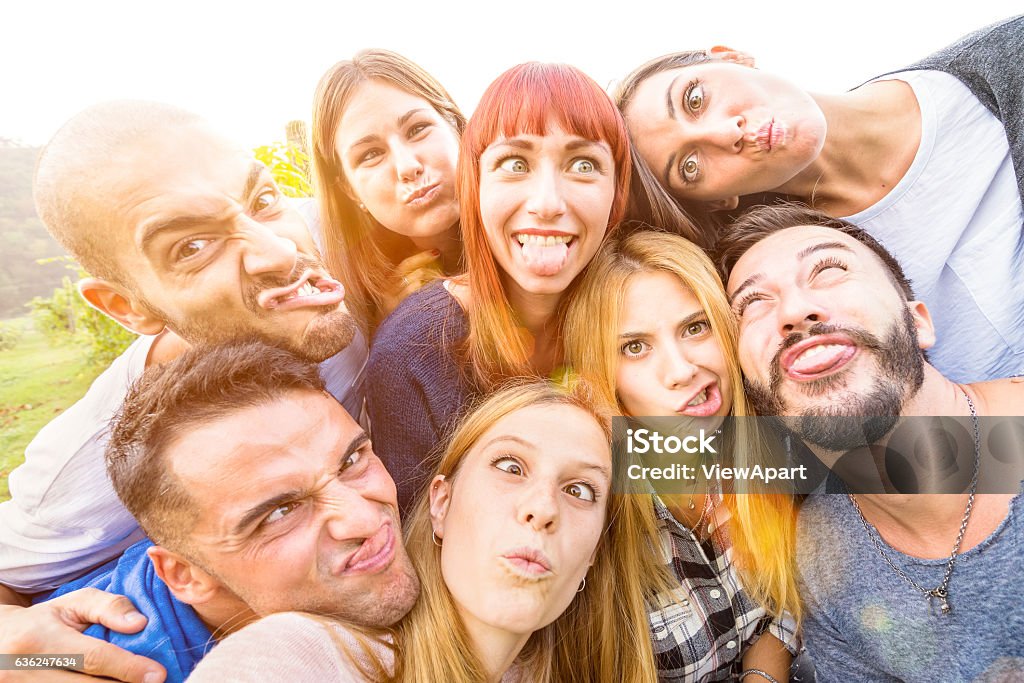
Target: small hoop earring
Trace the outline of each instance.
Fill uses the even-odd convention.
[[[432,531],[432,539],[434,544],[439,547],[442,547],[442,543],[439,539],[436,534],[436,531]]]
[[[586,576],[585,576],[579,588],[578,587],[577,593],[578,593],[582,592],[585,588],[586,584]]]

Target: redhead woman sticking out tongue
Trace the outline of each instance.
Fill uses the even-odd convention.
[[[560,334],[567,295],[623,212],[629,186],[630,156],[624,121],[605,92],[591,79],[571,66],[530,63],[511,68],[488,88],[463,134],[457,176],[467,273],[427,288],[407,299],[381,326],[374,342],[367,374],[368,410],[374,426],[374,444],[398,484],[400,504],[405,510],[425,482],[423,459],[428,457],[469,399],[515,377],[551,375],[563,363]]]

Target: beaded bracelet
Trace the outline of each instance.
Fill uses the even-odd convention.
[[[763,670],[753,668],[742,671],[738,679],[741,683],[748,675],[754,674],[759,675],[770,683],[779,683],[778,680]]]

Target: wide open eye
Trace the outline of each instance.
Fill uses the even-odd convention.
[[[498,469],[517,476],[523,476],[525,472],[518,460],[511,456],[500,456],[492,462],[492,465]]]
[[[703,88],[699,81],[693,81],[687,88],[684,95],[684,104],[686,108],[690,113],[695,114],[699,112],[704,106],[705,100]]]
[[[572,171],[581,174],[591,174],[596,172],[597,168],[595,164],[592,160],[584,158],[573,160],[571,167]]]
[[[706,321],[695,321],[686,326],[683,337],[699,336],[710,330],[710,324]]]
[[[679,174],[685,183],[693,183],[700,177],[700,164],[696,154],[691,154],[683,159],[679,167]]]
[[[514,156],[509,156],[499,161],[498,167],[507,172],[517,174],[522,174],[528,172],[529,168],[527,163],[522,157]]]
[[[278,192],[270,187],[255,196],[252,203],[252,211],[254,215],[273,207],[278,203],[280,196]]]
[[[620,347],[620,353],[628,357],[633,358],[639,357],[646,353],[650,348],[649,344],[640,340],[632,340],[627,342]]]
[[[566,486],[563,490],[570,495],[581,500],[592,502],[596,500],[597,496],[597,492],[593,486],[584,482],[576,482]]]

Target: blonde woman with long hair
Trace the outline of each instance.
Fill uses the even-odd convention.
[[[581,382],[567,390],[544,382],[516,383],[484,400],[456,429],[425,496],[419,501],[407,527],[406,544],[420,577],[422,592],[411,613],[394,630],[383,633],[358,632],[322,617],[290,613],[271,616],[225,639],[198,667],[193,680],[323,681],[327,680],[434,683],[475,683],[500,680],[539,683],[655,683],[657,672],[648,631],[644,592],[657,582],[656,535],[647,497],[612,493],[611,421],[598,409]]]
[[[710,260],[699,247],[677,235],[645,230],[608,242],[596,256],[568,310],[565,327],[566,356],[576,372],[592,383],[603,404],[627,416],[675,416],[719,422],[726,416],[750,416],[736,353],[736,328],[722,284]],[[793,567],[794,509],[792,498],[781,494],[739,494],[706,492],[695,490],[653,498],[663,546],[673,559],[668,566],[676,585],[651,606],[651,621],[661,676],[666,680],[729,680],[745,671],[751,672],[745,680],[788,680],[791,657],[797,652],[796,623],[800,610]],[[742,465],[757,441],[752,425],[738,421],[724,438],[732,447],[733,461]]]

